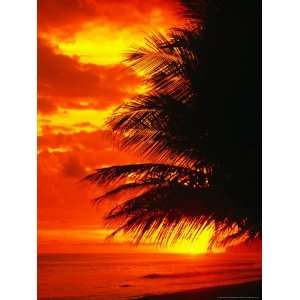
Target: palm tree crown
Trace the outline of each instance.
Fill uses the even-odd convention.
[[[127,165],[99,169],[85,178],[98,184],[115,183],[115,188],[96,199],[97,201],[119,195],[126,191],[134,191],[136,196],[130,197],[107,214],[107,219],[120,224],[115,233],[120,231],[131,233],[137,243],[157,232],[157,243],[168,242],[171,236],[177,239],[182,237],[193,238],[205,228],[213,226],[215,231],[210,243],[225,243],[243,236],[252,239],[261,235],[260,188],[260,58],[259,36],[260,24],[257,17],[258,1],[190,1],[186,0],[184,14],[189,17],[190,22],[186,27],[173,29],[167,38],[160,34],[154,34],[146,40],[146,46],[137,48],[127,54],[127,63],[137,71],[144,73],[148,90],[145,94],[139,95],[117,109],[108,122],[108,124],[120,142],[120,147],[136,151],[153,162],[150,163]],[[180,227],[187,223],[195,234],[191,235]]]

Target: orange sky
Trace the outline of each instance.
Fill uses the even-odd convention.
[[[130,248],[125,238],[119,236],[115,244],[104,242],[105,238],[110,231],[104,228],[102,219],[104,208],[92,206],[91,199],[101,193],[101,189],[78,183],[81,178],[95,168],[109,165],[141,162],[140,158],[113,148],[111,138],[103,126],[105,118],[117,106],[141,89],[142,78],[122,64],[125,52],[135,45],[142,45],[146,34],[155,31],[167,33],[168,29],[184,22],[179,15],[180,6],[176,0],[150,0],[146,1],[132,0],[38,0],[38,216],[39,252],[156,251],[151,247],[143,245],[137,249]],[[194,253],[205,252],[211,232],[207,231],[203,234],[201,243],[195,244],[183,242],[175,247],[159,251]]]
[[[104,119],[114,107],[130,97],[138,91],[141,81],[139,76],[126,68],[121,62],[124,57],[123,53],[136,44],[142,44],[146,33],[157,31],[166,33],[168,29],[182,22],[178,15],[179,4],[173,0],[151,0],[147,1],[131,0],[122,1],[116,0],[38,0],[38,176],[38,210],[39,252],[74,252],[97,251],[107,232],[101,225],[102,210],[91,206],[91,200],[95,192],[89,187],[77,183],[87,172],[101,166],[139,161],[139,158],[126,153],[120,153],[112,148],[112,144],[103,127]]]

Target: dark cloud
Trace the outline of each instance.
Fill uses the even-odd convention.
[[[78,157],[72,155],[71,154],[63,165],[62,172],[63,175],[69,177],[73,177],[77,178],[85,175],[85,169],[84,167],[80,161]]]

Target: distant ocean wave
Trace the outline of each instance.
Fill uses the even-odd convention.
[[[261,278],[261,266],[260,257],[226,257],[221,255],[203,256],[192,256],[159,254],[138,254],[101,254],[41,255],[38,259],[38,290],[39,300],[121,300],[130,299],[147,294],[162,294],[225,284],[231,284],[256,280]]]
[[[147,274],[141,277],[141,278],[146,279],[155,279],[174,278],[187,278],[206,275],[204,276],[215,275],[217,271],[204,271],[202,272],[193,272],[179,273],[165,274],[153,273]],[[242,275],[244,273],[248,274],[253,272],[254,273],[260,272],[260,268],[254,268],[256,269],[251,270],[239,268],[232,270],[226,270],[227,274],[234,274],[234,273]],[[220,270],[221,273],[225,270]]]

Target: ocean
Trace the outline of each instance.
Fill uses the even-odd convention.
[[[42,254],[38,256],[38,300],[113,300],[131,299],[152,294],[162,294],[199,288],[253,281],[261,278],[261,261],[259,255],[227,255],[221,254],[199,255],[165,254],[123,253],[115,253],[111,254]]]

